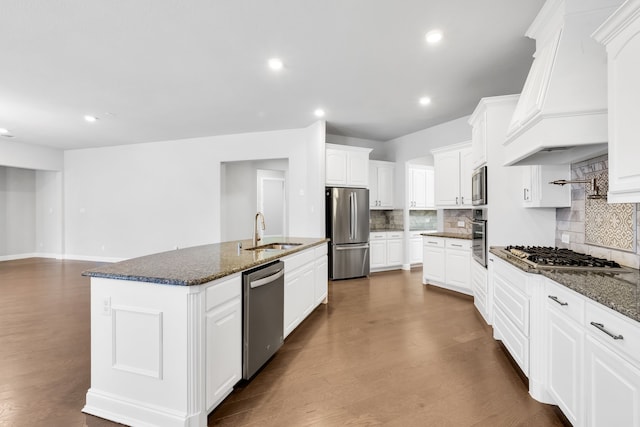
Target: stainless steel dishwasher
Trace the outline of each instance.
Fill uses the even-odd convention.
[[[275,353],[283,345],[284,297],[284,262],[278,261],[243,273],[243,379],[250,379]]]

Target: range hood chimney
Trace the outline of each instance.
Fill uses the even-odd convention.
[[[608,140],[607,123],[607,60],[605,48],[591,38],[591,34],[598,28],[623,0],[547,0],[525,35],[536,40],[536,51],[533,62],[511,122],[504,145],[505,165],[569,164],[607,153]]]

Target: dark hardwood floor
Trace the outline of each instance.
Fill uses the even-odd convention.
[[[556,408],[533,400],[499,344],[492,339],[491,332],[474,308],[471,298],[430,286],[421,285],[421,271],[374,273],[370,278],[330,282],[329,305],[320,307],[288,337],[283,347],[254,379],[239,386],[208,418],[209,426],[340,426],[344,425],[365,426],[563,426]],[[80,412],[90,383],[89,279],[79,275],[96,264],[87,262],[29,259],[0,263],[0,426],[77,426],[98,427],[119,425]]]

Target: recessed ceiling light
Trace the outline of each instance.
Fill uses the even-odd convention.
[[[283,67],[283,61],[278,58],[272,58],[268,60],[268,65],[272,70],[277,71],[282,69]]]
[[[9,130],[5,128],[0,128],[0,134],[5,134],[9,133]]]
[[[92,123],[97,121],[98,119],[97,117],[89,115],[85,115],[84,118],[85,121]]]
[[[317,117],[323,117],[325,116],[325,112],[324,110],[319,108],[314,111],[314,115]]]
[[[435,44],[441,41],[443,37],[443,35],[442,31],[438,30],[432,30],[427,33],[425,37],[427,42],[430,44]]]
[[[421,97],[419,100],[419,104],[425,106],[430,104],[431,103],[431,99],[428,97]]]

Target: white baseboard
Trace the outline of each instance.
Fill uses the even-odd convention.
[[[0,261],[9,261],[33,258],[43,258],[63,260],[72,260],[85,261],[100,262],[113,263],[125,260],[128,258],[108,257],[87,256],[81,255],[64,255],[57,253],[39,253],[31,253],[15,254],[0,256]]]
[[[35,253],[25,253],[21,254],[16,254],[0,256],[0,261],[7,261],[24,259],[37,257],[39,256]]]
[[[67,254],[63,256],[63,259],[68,260],[86,261],[99,262],[113,263],[122,261],[128,258],[110,257],[89,256],[83,255],[79,255]]]

